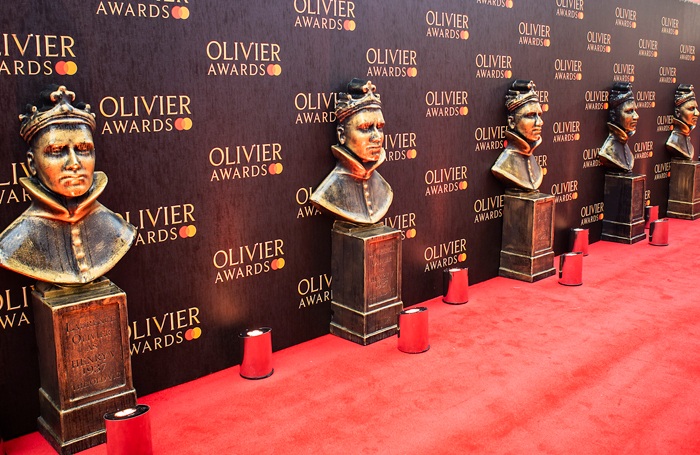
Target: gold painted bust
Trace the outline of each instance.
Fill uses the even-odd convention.
[[[393,197],[392,189],[376,170],[386,159],[383,143],[384,136],[383,129],[385,123],[381,109],[381,102],[375,86],[369,81],[354,78],[347,86],[348,93],[339,93],[335,111],[337,126],[338,145],[332,146],[331,150],[337,161],[336,166],[311,195],[310,200],[319,210],[342,220],[360,224],[373,224],[381,221],[390,207]]]
[[[674,100],[675,108],[673,121],[674,127],[666,143],[667,148],[674,158],[686,161],[693,161],[694,149],[690,139],[690,133],[696,126],[699,114],[698,108],[693,85],[680,84],[676,90]]]
[[[30,147],[27,153],[27,162],[31,177],[20,178],[20,183],[32,197],[32,205],[0,234],[0,266],[38,280],[61,285],[79,285],[89,283],[110,270],[129,249],[135,237],[136,228],[96,201],[108,182],[104,172],[95,172],[95,153],[92,135],[96,124],[89,105],[78,104],[72,105],[76,95],[64,86],[54,86],[41,93],[43,107],[28,106],[28,113],[20,116],[21,123],[20,134]]]
[[[617,82],[609,92],[609,120],[607,124],[609,130],[609,134],[598,155],[601,164],[608,171],[615,173],[627,173],[632,171],[634,163],[634,157],[626,142],[636,131],[637,120],[639,116],[630,83]]]
[[[491,170],[495,177],[507,187],[531,192],[537,191],[543,180],[543,172],[537,160],[532,154],[534,149],[541,144],[542,140],[541,136],[543,121],[541,117],[542,111],[538,98],[534,82],[525,80],[515,80],[506,97],[506,107],[508,111],[506,137],[507,145],[498,158]]]

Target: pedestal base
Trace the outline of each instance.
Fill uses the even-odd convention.
[[[607,173],[605,177],[604,202],[604,218],[602,222],[602,231],[601,240],[630,244],[636,243],[646,238],[645,230],[644,209],[645,175],[635,174],[615,174]]]
[[[39,357],[41,384],[39,392],[41,415],[38,420],[39,431],[59,454],[69,455],[106,442],[104,414],[136,405],[136,394],[132,384],[130,357],[128,345],[128,322],[125,293],[104,277],[94,282],[80,287],[64,288],[41,282],[36,285],[32,297]]]
[[[700,217],[700,162],[688,161],[674,159],[671,163],[671,174],[669,184],[669,195],[667,213],[667,217],[694,220]]]
[[[401,244],[400,231],[387,227],[382,224],[363,226],[340,221],[335,221],[332,232],[332,251],[333,299],[331,303],[333,317],[330,327],[330,333],[362,345],[367,345],[396,334],[398,317],[403,308],[401,297]]]
[[[505,277],[528,282],[534,282],[555,274],[556,270],[553,266],[553,231],[555,196],[536,192],[524,192],[508,189],[504,197],[502,247],[500,254],[499,275]]]

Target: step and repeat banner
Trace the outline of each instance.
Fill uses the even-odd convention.
[[[442,269],[451,266],[468,266],[472,284],[497,275],[501,239],[503,188],[489,171],[504,145],[506,91],[515,78],[535,81],[544,113],[543,143],[534,151],[546,173],[540,191],[556,195],[555,252],[565,251],[570,227],[589,227],[592,241],[599,240],[603,216],[603,171],[595,158],[607,135],[607,91],[615,81],[631,82],[639,110],[638,133],[629,140],[636,160],[634,171],[646,175],[646,200],[665,214],[671,158],[664,147],[672,124],[674,90],[680,83],[700,85],[696,48],[700,43],[700,7],[676,0],[398,0],[258,0],[250,3],[221,0],[62,0],[5,2],[0,11],[0,227],[8,226],[31,202],[17,180],[26,174],[26,145],[18,134],[18,116],[50,83],[65,85],[98,114],[95,138],[98,170],[105,171],[110,181],[99,201],[138,227],[136,245],[107,276],[127,293],[134,383],[139,395],[153,392],[241,363],[240,331],[270,326],[276,351],[328,333],[332,295],[330,219],[315,211],[308,196],[335,165],[329,146],[337,142],[333,113],[336,95],[354,77],[372,80],[383,100],[387,162],[379,169],[396,193],[384,223],[401,230],[403,242],[403,296],[406,307],[442,294]],[[33,281],[2,269],[0,273],[0,433],[11,438],[37,428],[39,375],[30,295]]]

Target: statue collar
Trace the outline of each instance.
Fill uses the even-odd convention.
[[[93,175],[93,184],[89,191],[84,195],[77,198],[70,199],[67,205],[64,198],[47,189],[40,181],[33,177],[23,177],[19,179],[20,183],[27,191],[33,200],[36,211],[34,215],[70,223],[76,223],[89,214],[96,208],[96,200],[104,190],[108,180],[105,173],[97,170]]]
[[[608,122],[607,124],[610,134],[614,136],[618,141],[624,144],[628,141],[629,137],[633,135],[635,132],[629,133],[625,132],[622,128],[612,123]]]
[[[508,142],[508,147],[513,146],[512,150],[518,153],[529,156],[532,155],[533,150],[542,143],[542,138],[534,142],[529,142],[519,134],[512,130],[506,130],[505,135]]]
[[[689,136],[690,132],[695,128],[695,126],[691,126],[681,120],[674,117],[672,120],[673,120],[674,127],[674,131],[675,131],[684,136]]]
[[[357,159],[355,155],[342,145],[332,145],[332,153],[341,165],[356,179],[365,180],[369,179],[378,166],[384,162],[386,158],[385,150],[382,148],[380,158],[368,169]]]

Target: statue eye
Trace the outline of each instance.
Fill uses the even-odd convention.
[[[75,146],[76,150],[83,152],[91,152],[94,148],[93,144],[84,142],[82,143],[77,143]]]
[[[44,153],[46,154],[53,155],[57,155],[61,153],[64,147],[63,145],[59,144],[50,144],[45,147]]]

